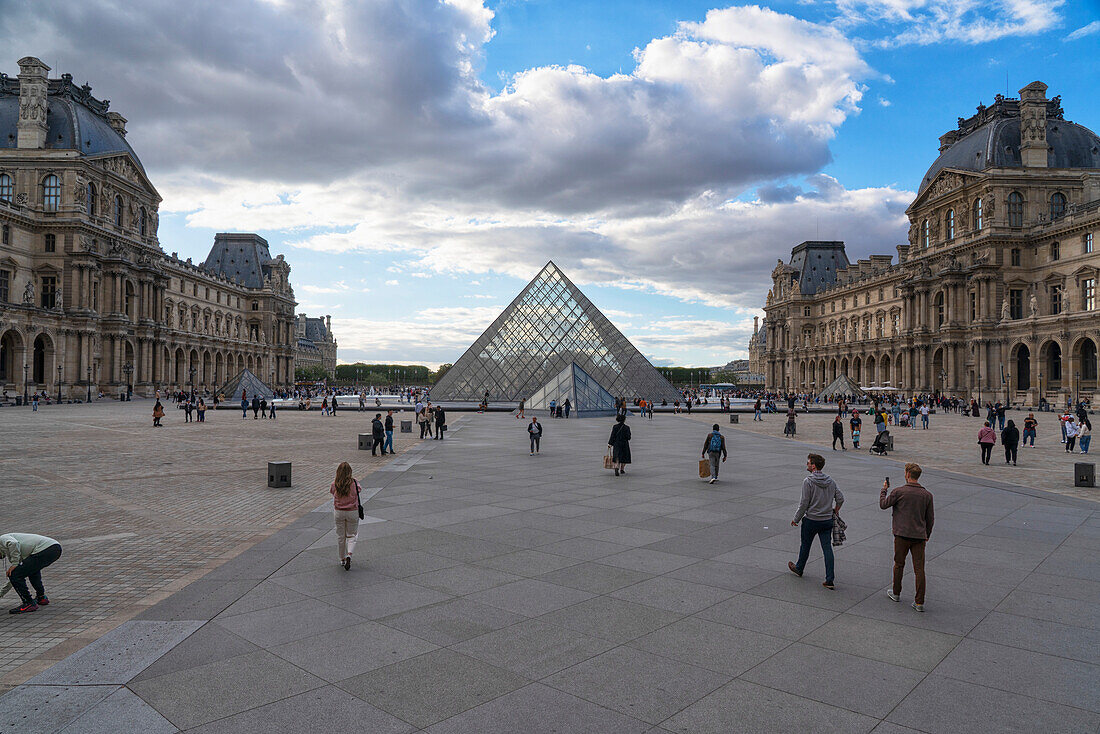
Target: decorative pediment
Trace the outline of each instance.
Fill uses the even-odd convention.
[[[979,178],[972,173],[950,168],[944,168],[933,180],[908,208],[911,209],[953,193]]]
[[[113,155],[108,157],[90,158],[100,164],[109,172],[139,187],[152,193],[159,199],[159,195],[149,179],[133,161],[129,155]]]

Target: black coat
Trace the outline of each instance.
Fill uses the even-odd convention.
[[[631,432],[629,427],[624,423],[616,423],[613,427],[609,438],[608,443],[612,448],[612,460],[616,462],[626,464],[631,462],[631,455],[629,442],[631,437]]]
[[[441,426],[446,423],[446,415],[444,409],[441,407],[437,407],[435,410],[435,421],[436,425]]]
[[[1003,446],[1010,448],[1014,448],[1018,446],[1020,435],[1020,431],[1014,426],[1004,428],[1001,434],[1001,442]]]
[[[835,421],[832,424],[832,436],[835,438],[839,438],[843,437],[844,431],[844,427],[842,423]]]
[[[379,418],[372,419],[372,437],[376,440],[380,440],[384,439],[384,427],[382,422]]]

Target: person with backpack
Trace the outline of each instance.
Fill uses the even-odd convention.
[[[711,484],[718,482],[719,467],[720,461],[725,462],[727,458],[727,452],[724,437],[720,432],[720,428],[719,424],[713,424],[712,428],[712,432],[708,434],[704,441],[701,457],[709,459],[711,475],[709,482]]]

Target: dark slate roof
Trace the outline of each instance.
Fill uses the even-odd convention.
[[[310,340],[316,343],[327,341],[327,331],[324,319],[319,317],[310,318],[308,316],[305,320],[305,337]]]
[[[1020,117],[998,117],[983,124],[944,150],[928,170],[921,182],[918,193],[922,192],[944,168],[951,168],[978,172],[991,168],[1005,168],[1022,167],[1020,125]],[[1047,119],[1048,158],[1047,165],[1051,168],[1100,168],[1100,137],[1084,126],[1061,119]]]
[[[144,173],[144,168],[133,149],[119,133],[112,128],[105,118],[108,102],[101,102],[90,96],[88,88],[73,87],[70,75],[64,75],[61,80],[48,80],[46,149],[78,150],[84,155],[129,154]],[[0,148],[16,148],[19,101],[17,80],[4,76],[0,81]]]
[[[849,264],[842,241],[805,241],[793,248],[789,265],[799,271],[800,292],[806,295],[813,294],[824,287],[836,283],[837,268],[847,268]]]
[[[269,273],[271,257],[268,244],[264,238],[252,233],[216,233],[214,245],[202,267],[207,271],[224,276],[249,288],[262,288],[265,275]]]

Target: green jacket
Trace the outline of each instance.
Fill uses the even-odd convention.
[[[50,537],[26,533],[7,533],[0,536],[0,557],[5,558],[13,566],[18,565],[21,561],[34,554],[42,551],[58,542]]]

